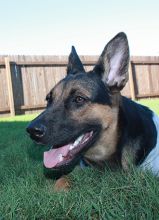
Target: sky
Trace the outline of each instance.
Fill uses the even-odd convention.
[[[131,55],[159,55],[159,0],[84,0],[0,0],[0,5],[1,9],[0,16],[0,54],[3,55],[58,55],[69,55],[71,46],[74,45],[79,55],[99,55],[108,41],[112,38],[119,32],[124,31],[127,35],[129,42]]]

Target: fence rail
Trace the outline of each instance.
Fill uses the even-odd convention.
[[[45,96],[50,89],[61,79],[65,76],[68,57],[66,56],[9,56],[5,57],[0,55],[0,116],[8,114],[12,115],[38,111],[46,107]],[[131,57],[129,68],[129,81],[124,89],[123,88],[122,94],[130,98],[135,99],[145,98],[152,97],[159,97],[159,57],[138,57],[134,56],[136,57]],[[96,62],[98,58],[97,56],[80,56],[86,70],[90,70]]]

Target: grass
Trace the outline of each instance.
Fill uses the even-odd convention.
[[[26,219],[30,220],[35,219],[71,219],[75,220],[82,219],[138,219],[159,219],[159,194],[158,179],[154,177],[149,173],[142,173],[138,170],[132,169],[130,173],[124,173],[120,171],[113,172],[107,169],[103,172],[89,168],[82,170],[78,167],[69,175],[72,182],[72,189],[68,192],[55,193],[53,190],[54,181],[44,177],[43,172],[42,160],[44,148],[36,145],[26,136],[25,131],[26,123],[36,116],[28,115],[26,116],[17,116],[13,118],[2,118],[0,124],[0,134],[1,138],[0,145],[0,219],[4,219],[8,220],[12,219],[21,220]],[[155,100],[143,100],[141,104],[146,104],[159,114],[159,99]]]
[[[144,99],[139,102],[139,103],[149,107],[150,108],[157,114],[159,115],[159,99]]]

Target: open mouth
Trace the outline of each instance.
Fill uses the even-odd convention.
[[[83,152],[84,149],[88,149],[86,148],[89,147],[93,140],[95,135],[95,132],[91,131],[89,132],[88,132],[79,136],[74,142],[68,144],[55,149],[51,149],[48,151],[44,152],[44,166],[47,168],[52,169],[56,169],[60,167],[69,165],[69,162],[70,164],[72,160],[74,160],[79,153]]]

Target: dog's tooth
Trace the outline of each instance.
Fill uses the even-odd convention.
[[[84,143],[88,141],[89,139],[90,138],[86,138],[83,142]]]
[[[69,150],[71,150],[75,147],[74,144],[71,144],[69,148]]]
[[[75,147],[79,144],[82,139],[84,135],[81,135],[81,136],[77,138],[73,145]]]
[[[93,135],[93,131],[91,131],[90,134],[91,137]]]
[[[78,138],[80,143],[80,141],[81,141],[84,135],[82,135]]]
[[[74,142],[73,147],[76,147],[79,143],[78,139]]]
[[[84,135],[82,135],[78,137],[73,144],[70,145],[69,150],[71,150],[75,148],[77,145],[78,147],[78,145],[81,141]]]
[[[59,162],[62,162],[63,160],[63,155],[61,154],[59,154],[58,158],[59,156]]]

